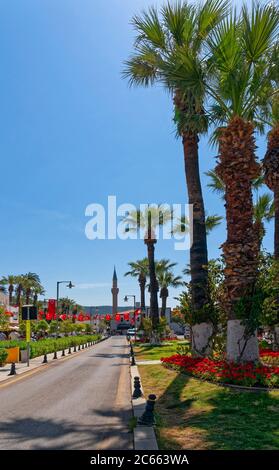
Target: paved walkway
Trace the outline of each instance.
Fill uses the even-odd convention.
[[[28,376],[17,376],[13,381],[0,384],[0,449],[128,449],[133,447],[132,435],[128,430],[129,421],[132,416],[129,371],[129,350],[124,337],[116,336],[74,355],[69,359],[57,361],[53,364],[31,372]]]

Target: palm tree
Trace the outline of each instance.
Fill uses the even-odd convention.
[[[263,127],[260,123],[261,109],[268,97],[269,63],[268,56],[272,48],[278,28],[278,11],[274,6],[253,4],[250,12],[246,6],[242,8],[240,20],[233,15],[216,28],[208,43],[212,64],[214,64],[212,88],[208,87],[208,92],[215,101],[212,110],[213,116],[219,125],[217,137],[219,145],[219,161],[216,168],[216,173],[225,184],[225,193],[227,229],[227,241],[222,245],[226,265],[225,270],[226,306],[228,314],[227,347],[227,356],[229,360],[258,360],[258,346],[253,315],[253,298],[257,273],[259,249],[257,235],[254,230],[253,219],[252,183],[260,174],[260,167],[255,158],[254,126]]]
[[[279,98],[278,94],[279,82],[279,43],[277,43],[271,55],[271,84],[277,93],[274,92],[270,101],[268,109],[269,115],[269,120],[268,124],[272,127],[268,134],[268,139],[267,150],[263,162],[264,176],[265,182],[274,195],[275,226],[274,229],[274,256],[276,260],[279,260]]]
[[[22,288],[25,294],[25,298],[26,304],[30,304],[30,299],[32,292],[36,289],[43,290],[40,280],[39,276],[35,273],[29,272],[21,276],[21,282]]]
[[[165,317],[167,304],[167,299],[169,295],[168,287],[176,288],[184,285],[183,281],[181,276],[175,276],[171,269],[178,263],[172,263],[168,260],[162,260],[156,262],[156,275],[158,280],[160,291],[160,298],[162,299],[161,310],[161,317]]]
[[[13,275],[8,275],[7,277],[3,277],[0,282],[0,284],[4,286],[8,286],[9,298],[9,305],[11,306],[13,302],[13,294],[15,285],[17,282],[17,277]]]
[[[259,250],[260,250],[264,237],[266,233],[265,226],[265,222],[270,222],[274,217],[274,202],[272,197],[269,193],[264,193],[258,197],[253,209],[254,227],[258,232]]]
[[[45,294],[45,290],[42,286],[36,285],[33,289],[33,301],[34,305],[37,305],[38,301],[38,296],[41,296]]]
[[[166,224],[172,220],[172,213],[168,208],[163,205],[154,206],[149,204],[144,210],[131,211],[128,216],[123,219],[125,225],[125,231],[144,231],[144,241],[147,247],[148,257],[148,263],[150,286],[150,315],[152,322],[153,334],[152,341],[157,342],[158,340],[156,332],[159,322],[158,292],[159,288],[156,273],[154,252],[157,241],[155,232],[157,228]]]
[[[174,118],[177,125],[177,131],[182,140],[184,155],[184,162],[189,204],[193,206],[193,229],[191,233],[190,263],[191,271],[192,309],[198,314],[206,305],[208,301],[208,279],[206,266],[208,262],[204,205],[199,170],[198,146],[199,142],[199,136],[207,131],[208,121],[204,108],[205,86],[198,79],[202,63],[205,68],[208,63],[207,52],[204,47],[205,42],[216,26],[227,13],[227,0],[207,0],[203,5],[193,6],[184,1],[175,3],[173,6],[168,3],[161,8],[161,16],[155,8],[150,8],[141,15],[133,17],[133,24],[137,34],[134,46],[135,53],[125,64],[124,77],[128,78],[133,85],[150,86],[157,84],[161,84],[170,92],[174,102]],[[193,77],[189,69],[198,69],[197,76]],[[192,78],[187,83],[187,76]]]
[[[126,276],[136,277],[138,280],[140,288],[141,300],[141,309],[145,311],[145,290],[148,273],[149,265],[147,257],[142,259],[135,262],[129,262],[128,264],[130,268],[130,271],[126,272],[125,275]]]

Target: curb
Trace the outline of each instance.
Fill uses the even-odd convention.
[[[133,429],[134,441],[134,450],[158,450],[158,446],[154,428],[153,426],[145,426],[138,425]],[[139,398],[135,399],[131,396],[131,400],[133,413],[134,417],[139,418],[143,413],[145,409],[146,403],[144,396]],[[134,366],[130,365],[131,387],[131,395],[133,394],[134,377],[136,376],[140,377],[140,374],[137,365]],[[143,388],[141,383],[141,388],[144,395]]]

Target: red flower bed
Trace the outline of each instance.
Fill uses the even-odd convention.
[[[278,365],[279,367],[279,351],[275,351],[266,349],[267,350],[261,350],[260,353],[260,357],[261,357],[263,362],[272,365],[276,366]]]
[[[196,358],[189,356],[175,355],[167,358],[161,358],[162,363],[173,368],[186,372],[196,377],[215,382],[226,383],[247,386],[279,387],[279,367],[251,363],[241,364],[230,363],[223,360],[214,360],[207,358]]]

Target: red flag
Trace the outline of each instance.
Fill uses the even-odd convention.
[[[54,299],[49,299],[48,302],[48,313],[50,317],[50,319],[54,318],[56,311],[56,300]]]

